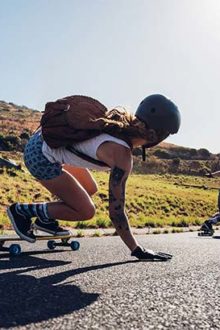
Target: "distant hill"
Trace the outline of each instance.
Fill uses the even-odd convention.
[[[38,110],[34,110],[29,108],[25,106],[19,106],[13,103],[7,103],[3,101],[0,101],[0,126],[1,134],[6,135],[10,134],[14,134],[18,136],[23,132],[29,132],[30,134],[36,129],[39,124],[39,119],[40,121],[41,114]]]
[[[134,150],[135,161],[134,162],[134,170],[139,173],[169,173],[184,174],[203,175],[206,170],[220,170],[220,155],[210,153],[206,148],[197,149],[180,146],[173,144],[162,142],[157,146],[147,150],[147,159],[144,164],[141,160],[141,149],[139,148]],[[26,143],[29,138],[39,125],[41,116],[41,112],[37,110],[31,109],[23,105],[17,105],[11,102],[0,101],[0,151],[6,152],[17,151],[22,152]]]
[[[11,151],[15,149],[19,151],[23,151],[23,147],[27,140],[36,129],[39,125],[41,114],[39,111],[28,108],[25,106],[20,106],[13,103],[8,103],[4,101],[0,101],[0,150],[7,151]]]

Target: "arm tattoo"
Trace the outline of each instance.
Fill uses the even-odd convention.
[[[117,230],[123,231],[125,230],[129,230],[128,221],[124,208],[125,204],[125,186],[127,178],[126,171],[117,167],[115,167],[111,172],[110,176],[109,185],[109,207],[110,217]]]
[[[125,171],[117,167],[115,167],[112,172],[111,175],[112,179],[112,183],[115,187],[116,186],[120,184],[125,173]]]
[[[115,226],[116,230],[127,230],[125,231],[129,230],[128,221],[128,219],[125,213],[126,212],[119,212],[115,214],[116,215],[111,218],[111,219],[113,223]]]

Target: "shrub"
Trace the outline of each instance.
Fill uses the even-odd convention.
[[[20,139],[24,139],[28,140],[30,137],[29,133],[25,132],[22,132],[20,135]]]
[[[5,137],[5,140],[10,143],[10,144],[14,146],[19,144],[20,140],[17,136],[13,135],[9,135]]]
[[[97,227],[101,228],[105,228],[109,227],[109,224],[107,220],[103,219],[97,219],[96,222]]]
[[[198,150],[198,153],[200,157],[200,159],[209,159],[210,155],[210,152],[206,149],[202,148]]]
[[[177,227],[189,227],[189,225],[186,220],[182,219],[179,223],[176,224]]]
[[[180,164],[180,160],[181,162],[180,158],[174,158],[172,161],[172,165],[176,167],[178,167]]]
[[[168,159],[172,158],[172,157],[169,152],[169,151],[164,150],[160,149],[158,149],[153,153],[154,155],[155,156],[162,159]]]
[[[163,232],[164,234],[168,234],[169,232],[168,228],[167,230],[166,228]]]
[[[18,137],[14,135],[8,135],[6,136],[0,135],[0,146],[2,150],[6,151],[10,151],[14,150],[18,151],[22,151],[21,144],[21,139]]]
[[[101,232],[97,231],[95,231],[92,236],[94,237],[98,237],[102,236]]]
[[[155,230],[154,229],[153,234],[161,234],[161,230]]]
[[[84,229],[88,227],[87,223],[83,221],[81,222],[82,221],[78,221],[75,227],[75,228],[80,229]]]
[[[145,221],[145,226],[148,227],[152,228],[156,228],[157,226],[156,222],[152,221],[147,221],[146,223]]]
[[[78,230],[76,236],[77,237],[84,237],[84,234],[82,230]]]

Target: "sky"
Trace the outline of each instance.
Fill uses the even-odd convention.
[[[220,153],[220,109],[219,105],[220,91],[220,0],[20,0],[0,0],[0,100],[30,107],[39,110],[43,110],[45,103],[69,95],[79,94],[93,96],[110,108],[118,105],[125,106],[134,114],[142,99],[151,94],[164,94],[176,103],[181,113],[182,121],[179,133],[171,136],[165,141],[183,146],[194,148],[205,148],[214,153]]]

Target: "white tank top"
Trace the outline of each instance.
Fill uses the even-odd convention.
[[[64,147],[56,148],[50,148],[44,140],[42,147],[42,151],[45,157],[52,163],[57,162],[61,164],[69,164],[75,167],[87,168],[91,169],[102,170],[109,170],[109,167],[103,167],[89,162],[77,156],[73,153],[69,151]],[[130,149],[129,145],[124,141],[105,133],[93,138],[82,142],[73,144],[74,148],[82,153],[91,157],[94,159],[98,160],[96,153],[99,146],[105,142],[114,142],[118,144],[122,145]]]

